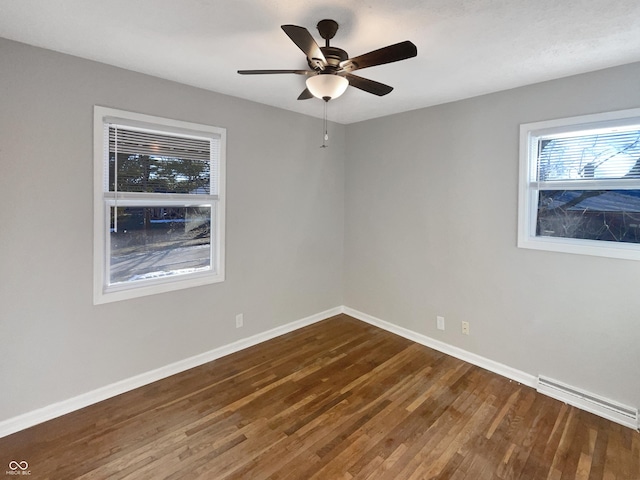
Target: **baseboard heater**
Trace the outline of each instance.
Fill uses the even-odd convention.
[[[590,412],[636,430],[640,430],[640,426],[638,414],[638,409],[623,405],[596,395],[576,388],[547,377],[539,376],[537,380],[537,391],[568,404]]]

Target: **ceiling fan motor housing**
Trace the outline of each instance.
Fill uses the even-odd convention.
[[[324,68],[329,71],[326,73],[334,73],[340,69],[340,63],[348,59],[348,54],[345,50],[335,47],[320,47],[320,49],[324,55],[326,59],[327,63]],[[313,69],[317,70],[317,68],[314,68],[315,64],[309,59],[307,59],[309,66]]]

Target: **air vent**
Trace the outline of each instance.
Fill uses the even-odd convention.
[[[537,391],[551,397],[595,414],[634,429],[638,430],[640,426],[638,422],[638,410],[618,403],[576,388],[546,377],[539,376],[537,383]]]

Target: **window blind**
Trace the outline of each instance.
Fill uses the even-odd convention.
[[[128,192],[171,193],[216,195],[219,175],[219,138],[205,138],[185,135],[160,133],[137,128],[126,125],[108,124],[109,184],[108,191]]]
[[[559,181],[640,178],[640,127],[636,126],[632,129],[600,132],[577,135],[567,135],[538,138],[537,167],[537,181]]]
[[[118,152],[129,155],[144,155],[210,161],[210,140],[162,134],[154,132],[137,130],[130,127],[111,124],[109,128],[109,145],[110,151],[114,150],[117,141]]]

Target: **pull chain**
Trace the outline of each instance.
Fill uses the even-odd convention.
[[[324,101],[324,106],[323,127],[323,143],[320,148],[327,148],[328,146],[327,142],[329,138],[328,133],[327,107],[329,98],[325,98]]]

